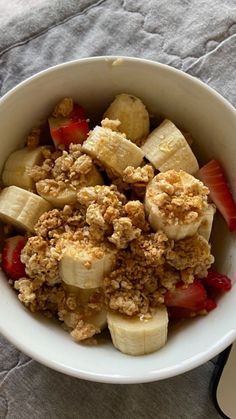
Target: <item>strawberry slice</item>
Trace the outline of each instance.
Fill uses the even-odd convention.
[[[168,314],[171,320],[172,319],[176,320],[180,319],[184,319],[188,318],[193,317],[195,313],[192,311],[188,309],[179,307],[168,307]]]
[[[85,111],[82,107],[75,103],[73,109],[70,115],[66,118],[63,117],[59,118],[51,117],[48,119],[50,130],[51,136],[56,147],[60,144],[64,144],[67,148],[70,143],[77,143],[81,144],[87,137],[89,130],[89,126]]]
[[[236,204],[231,193],[222,167],[219,162],[215,160],[212,160],[209,162],[199,170],[199,177],[205,185],[209,188],[211,197],[217,208],[220,212],[224,218],[227,223],[228,227],[230,231],[234,231],[236,228]]]
[[[84,109],[84,108],[77,104],[74,104],[72,112],[70,115],[70,118],[75,121],[82,120],[86,120],[87,118],[86,113]]]
[[[186,308],[176,307],[168,307],[168,313],[170,318],[173,319],[177,320],[178,319],[184,319],[188,318],[193,317],[199,314],[203,309],[198,311],[194,311]],[[207,298],[205,302],[204,310],[205,310],[208,312],[212,310],[217,307],[217,305],[215,301],[213,299]]]
[[[87,137],[89,130],[88,122],[86,120],[76,121],[70,121],[62,126],[60,121],[58,125],[58,120],[52,122],[50,118],[49,120],[50,128],[50,132],[55,146],[58,146],[59,144],[63,144],[67,147],[72,143],[77,143],[81,144]]]
[[[209,270],[208,273],[207,277],[203,278],[201,281],[204,286],[211,291],[222,291],[226,292],[230,290],[232,288],[232,284],[230,279],[225,275],[219,273],[213,270]]]
[[[177,307],[187,309],[194,312],[199,311],[204,309],[206,304],[207,298],[207,294],[205,289],[199,281],[195,280],[192,284],[188,285],[187,287],[181,283],[177,286],[175,290],[170,290],[165,293],[165,298],[164,302],[167,307]]]
[[[10,277],[11,279],[16,280],[22,277],[26,276],[25,269],[25,265],[20,261],[21,252],[25,245],[27,240],[25,237],[19,235],[12,237],[5,240],[2,252],[2,268],[6,275]]]
[[[211,298],[208,298],[206,302],[205,309],[207,312],[211,311],[217,307],[217,304],[215,300]]]

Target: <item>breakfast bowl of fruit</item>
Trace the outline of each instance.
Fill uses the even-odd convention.
[[[166,65],[140,59],[124,57],[96,57],[65,63],[44,71],[26,80],[6,94],[0,101],[1,167],[0,215],[1,242],[0,305],[0,332],[21,350],[41,363],[59,371],[79,378],[101,382],[122,383],[148,382],[171,377],[197,367],[219,353],[236,339],[235,289],[236,271],[236,203],[236,168],[234,163],[236,119],[236,109],[217,93],[196,79]]]

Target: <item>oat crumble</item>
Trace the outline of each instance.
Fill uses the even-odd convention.
[[[53,111],[52,116],[56,118],[64,117],[68,117],[71,113],[73,110],[73,99],[70,97],[65,97],[67,98],[63,98],[55,107]]]
[[[188,237],[173,243],[171,248],[167,252],[166,259],[169,264],[175,268],[182,271],[192,267],[193,272],[192,273],[196,276],[202,278],[207,275],[207,271],[210,267],[214,261],[214,257],[211,254],[211,248],[209,244],[206,239],[198,234],[193,235],[195,236]]]
[[[108,128],[112,130],[113,131],[119,131],[119,127],[121,123],[118,119],[114,120],[111,120],[107,118],[106,118],[101,121],[101,126],[104,128]]]
[[[39,127],[34,127],[28,135],[26,141],[27,146],[29,149],[33,149],[37,147],[39,145],[40,139],[40,135],[41,131]]]
[[[76,200],[76,192],[81,188],[96,181],[98,183],[102,183],[102,178],[95,167],[91,158],[81,152],[81,145],[77,144],[71,144],[68,151],[64,150],[57,150],[56,152],[49,150],[44,150],[43,153],[44,160],[41,166],[36,165],[27,171],[35,183],[38,194],[48,198],[60,196],[61,193],[65,192],[72,195],[72,202]],[[71,199],[68,195],[68,201]]]
[[[146,165],[144,166],[135,168],[131,166],[129,166],[124,170],[123,175],[123,181],[129,184],[142,184],[146,185],[147,184],[153,179],[154,175],[154,170],[152,166],[150,165]]]

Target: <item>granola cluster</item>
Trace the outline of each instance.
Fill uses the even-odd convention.
[[[18,297],[20,301],[24,303],[33,313],[38,311],[46,313],[49,316],[56,316],[60,306],[64,305],[65,295],[65,291],[62,285],[58,284],[53,286],[49,286],[41,281],[37,279],[27,278],[22,278],[15,281],[14,288],[19,291]]]
[[[171,266],[181,271],[185,271],[188,270],[188,272],[192,271],[191,273],[193,277],[196,276],[202,278],[207,275],[207,271],[210,267],[213,262],[214,262],[214,258],[211,254],[209,245],[205,238],[198,234],[194,235],[172,243],[171,249],[168,250],[166,257],[166,259]]]
[[[120,193],[115,185],[107,186],[99,186],[83,188],[78,192],[77,199],[79,204],[86,208],[86,221],[89,226],[89,230],[91,235],[94,239],[99,241],[106,239],[115,245],[117,249],[123,249],[127,247],[130,242],[140,236],[141,232],[149,229],[145,217],[144,205],[139,201],[129,201],[128,203],[124,194]]]
[[[174,288],[181,281],[188,285],[193,282],[195,277],[203,277],[213,262],[209,244],[204,238],[197,234],[191,237],[176,241],[170,239],[161,231],[155,233],[151,232],[149,224],[146,219],[143,202],[130,200],[113,185],[99,185],[81,188],[77,195],[77,201],[75,205],[67,205],[62,209],[54,209],[42,215],[35,227],[35,236],[29,238],[22,252],[21,259],[26,267],[26,272],[29,278],[23,278],[15,282],[15,287],[19,292],[19,299],[32,311],[38,311],[51,312],[61,320],[69,330],[73,338],[79,341],[91,337],[100,332],[100,328],[94,324],[92,314],[100,313],[107,308],[129,316],[148,316],[151,310],[164,302],[164,294],[169,290]],[[66,250],[74,248],[76,254],[82,248],[93,258],[102,259],[105,251],[109,246],[115,257],[112,271],[104,277],[101,291],[94,291],[84,305],[78,298],[78,291],[62,284],[59,269],[59,264]],[[91,262],[88,257],[87,269],[91,269]]]
[[[66,97],[57,103],[53,111],[52,116],[56,118],[67,117],[70,115],[73,110],[73,99],[70,97]]]
[[[82,211],[71,206],[67,205],[63,210],[55,209],[43,214],[42,215],[35,227],[36,235],[29,238],[21,254],[21,260],[25,265],[27,274],[31,278],[36,278],[49,285],[53,285],[61,281],[59,273],[59,262],[62,256],[68,242],[75,241],[85,242],[87,237],[85,225],[84,216]]]
[[[129,166],[124,170],[123,175],[123,181],[129,184],[133,184],[137,186],[140,185],[145,185],[145,186],[153,179],[154,175],[154,170],[152,166],[147,164],[147,165],[140,167],[135,168],[131,166]]]
[[[26,143],[28,148],[30,149],[34,149],[35,148],[39,145],[40,139],[40,128],[38,127],[34,127],[31,131],[27,137]]]
[[[48,148],[43,151],[44,160],[41,166],[36,165],[28,171],[36,186],[36,189],[39,195],[57,197],[63,192],[76,194],[77,191],[82,187],[97,181],[97,183],[101,183],[102,179],[93,163],[91,158],[81,152],[81,146],[78,144],[71,144],[68,151],[64,150],[60,150],[54,151]]]
[[[118,256],[116,267],[104,280],[104,291],[108,307],[113,310],[117,310],[121,313],[130,316],[146,314],[152,308],[156,307],[164,302],[164,295],[167,290],[174,289],[177,283],[181,281],[187,284],[193,283],[195,277],[204,277],[208,269],[214,261],[214,259],[210,252],[210,247],[207,241],[202,237],[197,234],[195,236],[175,242],[168,239],[164,233],[159,232],[157,233],[148,233],[140,235],[138,239],[132,241],[129,250],[121,251]]]

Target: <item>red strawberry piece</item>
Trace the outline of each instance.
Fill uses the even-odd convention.
[[[188,309],[179,307],[168,307],[168,314],[171,320],[172,319],[185,319],[191,317],[193,317],[194,312]]]
[[[50,123],[50,129],[51,135],[55,145],[63,144],[68,147],[71,143],[77,143],[81,144],[87,137],[89,130],[88,122],[86,120],[83,120],[79,121],[70,121],[65,125],[52,128]]]
[[[213,299],[207,298],[204,304],[204,308],[198,311],[194,311],[186,308],[178,307],[168,307],[168,313],[170,318],[173,319],[184,319],[188,318],[193,317],[199,314],[199,312],[202,312],[202,310],[206,310],[208,312],[213,310],[213,309],[217,307],[217,305],[216,303]]]
[[[217,208],[220,212],[224,218],[227,223],[228,227],[230,231],[234,231],[236,228],[236,204],[231,193],[222,167],[219,162],[215,160],[212,160],[204,166],[199,170],[199,177],[203,182],[210,190],[210,195]]]
[[[82,120],[86,120],[87,118],[85,110],[80,105],[76,104],[74,104],[72,112],[70,115],[70,119],[74,120],[75,121]]]
[[[208,312],[211,311],[217,307],[217,304],[215,300],[211,298],[207,298],[205,306],[205,310]]]
[[[17,236],[11,237],[5,240],[2,253],[2,268],[6,275],[10,277],[11,279],[16,280],[22,277],[26,276],[25,269],[25,265],[20,261],[21,252],[25,245],[27,241],[25,237],[19,235]]]
[[[206,291],[202,284],[196,280],[194,282],[186,287],[185,285],[181,284],[178,285],[175,290],[170,290],[166,292],[164,302],[167,307],[178,307],[188,309],[192,311],[199,311],[205,308],[205,304],[207,299]]]
[[[49,121],[50,132],[55,146],[58,146],[59,144],[63,144],[68,147],[70,143],[81,143],[86,140],[89,130],[89,126],[84,109],[80,105],[75,104],[72,113],[66,118],[58,118],[50,117],[48,121]]]
[[[205,287],[210,289],[210,291],[228,291],[232,288],[232,284],[230,279],[225,275],[219,273],[213,270],[209,270],[208,273],[207,277],[202,279],[201,281]]]

